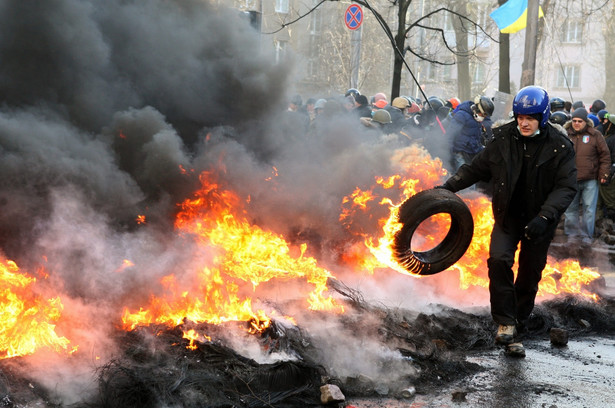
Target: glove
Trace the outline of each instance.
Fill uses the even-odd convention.
[[[444,189],[452,192],[456,192],[455,191],[451,185],[446,182],[444,184],[433,187],[436,189]]]
[[[542,237],[547,231],[548,227],[550,223],[546,217],[538,215],[529,222],[525,228],[525,236],[528,240],[535,239]]]

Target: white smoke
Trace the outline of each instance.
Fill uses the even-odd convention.
[[[199,173],[214,169],[225,184],[248,202],[251,221],[284,236],[292,243],[309,243],[309,251],[337,276],[337,258],[351,237],[339,221],[341,200],[356,189],[373,185],[376,176],[388,177],[397,171],[390,157],[400,145],[363,128],[356,118],[331,119],[320,132],[307,135],[287,120],[284,103],[293,67],[288,64],[275,64],[272,52],[237,12],[199,0],[168,1],[164,0],[127,1],[57,0],[38,2],[7,0],[0,7],[0,228],[0,246],[7,257],[26,269],[43,264],[50,275],[46,285],[62,294],[65,316],[78,324],[57,329],[88,350],[86,372],[113,356],[115,346],[111,337],[118,325],[123,306],[135,309],[145,305],[150,295],[160,293],[159,279],[169,274],[188,279],[214,256],[187,238],[177,235],[172,224],[178,205],[199,187]],[[378,358],[396,359],[376,341],[344,332],[332,316],[325,327],[303,315],[302,323],[315,332],[338,375],[379,375]],[[432,287],[405,276],[349,279],[375,301],[386,300],[404,307],[424,307],[442,294]],[[31,373],[66,402],[72,402],[80,389],[91,389],[92,378],[85,376],[82,361],[54,362],[54,370],[45,369],[47,359],[28,361]],[[326,341],[331,331],[352,340],[345,343]],[[365,224],[378,235],[376,214]],[[362,349],[366,358],[359,364],[353,357]],[[138,215],[146,215],[146,224],[135,223]],[[294,294],[288,290],[276,300],[285,300]],[[264,293],[281,294],[269,285]]]

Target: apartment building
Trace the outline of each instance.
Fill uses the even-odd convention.
[[[378,92],[390,93],[394,51],[381,25],[370,10],[363,7],[363,19],[359,30],[351,30],[345,25],[344,16],[350,1],[293,0],[236,0],[235,7],[258,14],[262,41],[275,48],[275,58],[281,61],[291,59],[295,67],[293,81],[297,92],[306,96],[328,96],[342,93],[352,86],[369,95]],[[422,16],[428,16],[408,32],[406,44],[413,52],[406,51],[404,55],[412,74],[405,69],[402,75],[401,93],[420,97],[419,82],[425,95],[456,96],[458,87],[457,57],[450,49],[458,49],[454,26],[454,14],[443,9],[461,10],[481,28],[467,26],[467,32],[469,69],[472,93],[493,96],[498,89],[499,52],[497,27],[489,15],[495,8],[494,1],[484,0],[461,2],[457,0],[412,0],[407,13],[406,23],[414,23]],[[610,15],[605,9],[594,10],[579,2],[558,0],[547,2],[537,49],[535,83],[545,87],[552,96],[558,96],[568,100],[582,100],[589,105],[596,98],[608,100],[605,89],[608,57],[604,39]],[[510,68],[511,90],[513,94],[519,89],[525,46],[525,30],[510,35]],[[390,29],[395,32],[398,9],[385,0],[377,0],[367,3],[380,14]],[[428,60],[422,60],[413,54],[423,55]]]

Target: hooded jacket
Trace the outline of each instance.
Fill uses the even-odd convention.
[[[529,158],[526,180],[520,181],[524,158],[524,143],[529,141],[519,133],[516,120],[498,127],[493,129],[494,137],[470,164],[465,164],[446,182],[455,192],[468,187],[479,181],[490,181],[492,185],[492,208],[495,222],[505,230],[509,230],[513,226],[521,221],[510,215],[516,212],[509,208],[517,184],[522,183],[525,187],[524,194],[528,220],[540,214],[551,221],[551,225],[554,230],[557,222],[574,198],[577,191],[577,175],[573,145],[567,136],[549,123],[541,130],[542,146],[534,157]]]
[[[588,119],[585,126],[581,131],[577,132],[573,129],[571,121],[567,122],[564,127],[567,131],[568,135],[574,146],[576,157],[577,177],[578,181],[591,180],[598,180],[608,178],[611,164],[610,152],[604,137],[599,131],[595,129],[592,121]]]

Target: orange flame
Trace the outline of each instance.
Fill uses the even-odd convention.
[[[33,285],[37,279],[20,272],[18,267],[13,261],[0,259],[0,281],[2,285],[0,292],[0,359],[29,355],[42,348],[49,348],[59,352],[63,350],[69,352],[68,348],[69,340],[56,334],[54,322],[59,320],[63,307],[59,297],[45,300],[38,297],[34,294]]]
[[[134,266],[134,263],[131,261],[127,259],[124,259],[121,266],[117,268],[115,272],[117,273],[121,273],[122,272],[128,268]]]
[[[230,191],[222,189],[213,179],[212,173],[204,172],[200,177],[202,186],[193,199],[184,201],[176,220],[176,227],[180,232],[192,235],[199,244],[215,251],[214,265],[204,266],[190,289],[178,284],[173,276],[166,277],[162,282],[168,292],[164,298],[152,298],[148,307],[135,312],[125,310],[123,318],[124,329],[131,329],[139,325],[154,323],[177,325],[187,319],[196,323],[206,322],[215,324],[227,321],[251,321],[251,330],[261,331],[269,325],[269,318],[263,310],[253,311],[251,298],[241,294],[246,291],[246,284],[250,285],[253,292],[260,284],[275,279],[289,280],[302,278],[314,286],[307,299],[310,309],[342,312],[343,308],[330,296],[326,296],[328,278],[332,276],[330,272],[318,266],[315,259],[304,255],[308,246],[302,245],[295,256],[291,256],[291,248],[281,236],[248,223],[240,198]]]
[[[371,273],[377,268],[390,268],[404,274],[413,275],[398,265],[393,256],[391,248],[395,235],[403,226],[397,222],[399,205],[408,197],[441,182],[440,177],[447,172],[441,168],[440,159],[432,160],[428,153],[419,148],[413,147],[399,152],[399,163],[413,163],[405,168],[406,178],[391,180],[392,184],[399,183],[399,188],[403,193],[395,205],[391,198],[382,197],[380,203],[389,206],[389,217],[383,221],[383,235],[375,241],[373,237],[366,237],[364,243],[374,257],[370,258],[359,249],[353,255],[353,260]],[[489,199],[479,193],[469,192],[461,195],[473,214],[474,224],[474,234],[471,244],[462,258],[449,269],[459,272],[460,277],[460,289],[467,289],[471,286],[488,287],[487,263],[490,234],[494,222]],[[548,263],[543,273],[543,278],[539,286],[539,296],[567,293],[574,293],[596,300],[596,295],[587,290],[584,286],[600,277],[599,273],[589,268],[582,268],[577,261],[569,260],[558,262],[548,256]],[[435,247],[445,235],[450,226],[450,217],[446,214],[437,214],[422,223],[413,238],[413,249],[422,250]]]

